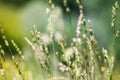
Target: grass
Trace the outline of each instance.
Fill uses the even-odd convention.
[[[112,18],[111,27],[113,31],[113,42],[111,48],[111,50],[109,51],[103,47],[100,53],[99,51],[99,47],[97,43],[98,43],[94,35],[94,33],[93,26],[91,21],[86,19],[84,15],[83,7],[81,4],[80,0],[76,0],[76,2],[79,8],[80,15],[79,15],[76,29],[76,33],[69,43],[66,40],[63,33],[59,32],[54,29],[54,25],[52,25],[53,21],[51,20],[56,16],[52,15],[52,11],[54,10],[55,6],[52,0],[48,0],[49,7],[47,8],[48,22],[48,29],[46,34],[39,32],[34,24],[33,30],[31,32],[31,40],[26,37],[25,38],[26,42],[30,45],[33,51],[31,54],[28,49],[27,54],[23,54],[24,51],[21,51],[17,45],[13,40],[9,41],[8,40],[4,33],[4,28],[3,30],[2,26],[0,27],[1,35],[2,40],[4,44],[0,46],[0,79],[3,80],[118,80],[113,76],[115,75],[113,71],[114,63],[114,48],[115,42],[117,37],[119,37],[119,31],[116,31],[116,25],[115,27],[116,21],[116,13],[119,7],[118,2],[117,0],[115,4],[112,8]],[[70,9],[68,5],[67,4],[67,0],[63,0],[63,3],[66,9],[66,13],[68,13],[70,18],[70,27],[72,33],[72,24],[70,14]],[[35,55],[34,57],[30,58],[29,55],[31,56]],[[14,53],[18,53],[18,55],[14,55]],[[14,49],[10,47],[13,45]],[[5,54],[10,53],[9,56]],[[34,59],[32,58],[36,59],[30,61],[30,59]],[[4,46],[6,47],[1,47]],[[34,61],[34,66],[33,64]]]

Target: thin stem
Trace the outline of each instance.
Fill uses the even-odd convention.
[[[53,55],[53,61],[54,65],[53,63],[53,69],[54,69],[56,69],[55,62],[56,64],[55,59],[55,48],[54,37],[52,37],[52,43]],[[53,77],[54,75],[54,70],[53,71]],[[56,70],[55,70],[55,74],[56,74]]]

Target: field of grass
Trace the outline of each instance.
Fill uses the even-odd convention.
[[[33,25],[33,27],[29,33],[28,32],[29,36],[28,35],[23,38],[25,42],[24,46],[23,47],[19,47],[19,46],[15,40],[11,40],[6,36],[5,32],[3,25],[0,25],[0,80],[119,80],[120,78],[119,73],[120,69],[119,68],[119,63],[116,68],[117,63],[116,58],[116,45],[118,46],[116,42],[116,41],[119,42],[119,31],[116,25],[120,21],[116,21],[119,16],[119,3],[117,0],[113,6],[112,7],[111,14],[112,14],[111,19],[111,27],[110,25],[111,32],[109,36],[112,36],[112,40],[108,49],[103,46],[101,50],[101,45],[99,45],[99,40],[96,38],[93,25],[94,25],[91,20],[87,19],[84,13],[84,7],[81,3],[81,0],[75,0],[79,12],[79,16],[70,13],[73,13],[68,5],[67,0],[63,0],[63,4],[65,11],[65,17],[62,16],[61,10],[52,0],[48,0],[48,4],[46,9],[44,10],[43,10],[47,18],[45,22],[45,23],[42,24],[47,26],[43,27],[42,28],[43,32],[37,28],[40,26]],[[72,15],[74,16],[76,17],[72,17]],[[102,35],[102,30],[101,33]]]

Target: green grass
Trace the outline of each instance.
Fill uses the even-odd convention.
[[[48,17],[48,21],[46,33],[41,33],[41,32],[37,30],[36,26],[34,24],[33,30],[29,33],[31,33],[31,37],[30,39],[26,37],[25,38],[26,42],[31,46],[27,49],[23,50],[21,50],[13,40],[9,41],[5,35],[4,33],[4,29],[0,25],[1,37],[3,43],[5,43],[0,45],[0,79],[3,80],[118,80],[120,79],[113,77],[117,75],[113,71],[115,56],[114,58],[115,50],[114,52],[115,47],[114,47],[117,37],[119,37],[119,33],[116,29],[116,13],[119,7],[118,6],[118,1],[116,1],[116,2],[112,9],[112,19],[111,26],[113,31],[111,36],[113,36],[111,50],[108,50],[103,47],[102,50],[99,48],[98,41],[96,40],[93,28],[93,23],[89,20],[86,19],[83,12],[83,7],[81,4],[80,0],[76,0],[76,5],[78,5],[80,13],[78,20],[76,24],[77,26],[75,31],[73,31],[73,24],[71,16],[71,12],[68,5],[67,4],[67,0],[64,0],[64,3],[63,3],[69,18],[69,31],[68,35],[73,35],[66,38],[64,32],[57,30],[56,31],[55,25],[53,25],[55,16],[53,15],[54,9],[56,9],[52,0],[48,0],[49,7],[46,9],[50,11],[46,14]],[[14,55],[16,53],[19,55]]]

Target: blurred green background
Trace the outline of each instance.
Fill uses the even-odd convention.
[[[30,35],[30,30],[32,30],[34,23],[41,32],[45,32],[46,31],[47,23],[47,17],[48,17],[45,10],[48,7],[47,0],[0,0],[0,23],[4,28],[5,29],[5,33],[10,40],[12,39],[16,41],[16,43],[22,47],[22,48],[25,47],[25,42],[24,37]],[[84,11],[86,19],[90,19],[92,21],[95,34],[96,38],[97,38],[100,49],[100,51],[103,46],[109,50],[112,42],[112,32],[110,24],[111,24],[111,16],[112,4],[113,6],[116,0],[82,0],[83,8],[84,6]],[[53,2],[58,8],[59,6],[58,11],[60,11],[60,15],[62,15],[62,19],[58,17],[58,21],[55,25],[60,27],[58,23],[60,21],[64,23],[64,32],[68,40],[74,36],[77,22],[79,14],[77,5],[75,1],[76,0],[68,0],[68,6],[70,7],[71,11],[71,17],[72,27],[71,29],[74,30],[72,35],[71,36],[70,28],[70,22],[69,15],[66,16],[65,9],[63,5],[63,0],[53,0]],[[120,49],[120,38],[115,41],[117,41],[115,46],[116,56],[116,66],[117,66],[120,60],[120,53],[119,55]],[[120,20],[119,16],[120,10],[118,10],[117,21],[116,25],[117,29],[120,29],[119,26],[120,25],[119,20]]]

